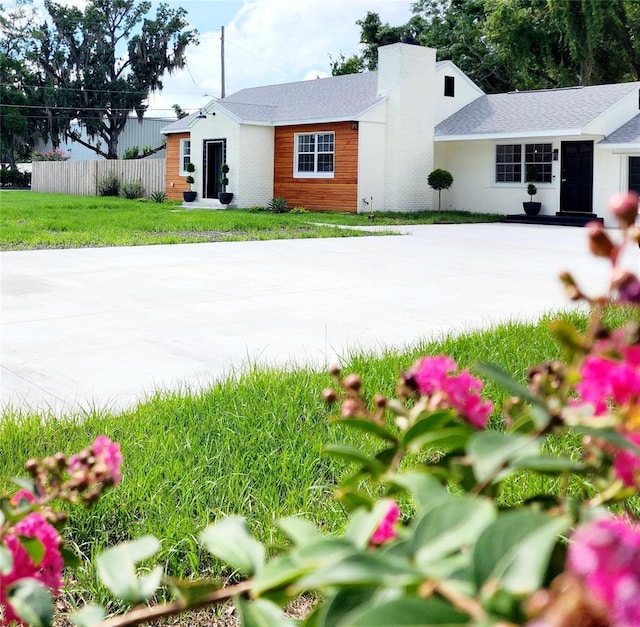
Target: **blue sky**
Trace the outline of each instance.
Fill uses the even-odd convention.
[[[330,57],[337,58],[341,52],[348,56],[357,51],[360,29],[354,22],[366,16],[367,11],[376,11],[383,21],[395,25],[404,24],[410,19],[412,2],[405,0],[163,0],[172,7],[182,6],[187,10],[189,22],[200,32],[200,45],[188,48],[186,68],[163,79],[164,90],[150,98],[148,116],[174,117],[172,106],[175,102],[188,111],[196,110],[220,95],[221,85],[220,60],[220,26],[225,26],[226,94],[230,94],[244,88],[330,76]],[[84,7],[88,0],[55,0],[60,4]],[[34,0],[34,6],[43,6],[43,0]],[[8,6],[16,3],[8,0]]]

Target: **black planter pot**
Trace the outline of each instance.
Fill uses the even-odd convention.
[[[534,216],[539,214],[541,207],[541,202],[523,202],[523,208],[526,215],[530,216]]]
[[[233,198],[234,193],[226,192],[219,192],[218,197],[219,202],[226,205],[230,204]]]
[[[197,192],[193,191],[183,191],[183,198],[185,202],[193,202],[195,201],[197,196]]]

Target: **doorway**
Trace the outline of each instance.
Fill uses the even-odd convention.
[[[633,191],[640,194],[640,157],[629,157],[629,191]]]
[[[226,156],[226,140],[222,139],[217,139],[204,141],[203,169],[204,173],[203,188],[203,198],[217,199],[219,194],[222,190],[220,179],[221,177],[220,168]]]
[[[561,171],[560,212],[583,213],[593,213],[593,141],[562,141],[561,146]]]

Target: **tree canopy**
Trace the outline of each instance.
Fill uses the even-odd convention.
[[[159,4],[154,20],[146,16],[152,5],[146,0],[138,3],[134,0],[90,0],[83,11],[73,6],[63,6],[50,0],[44,0],[50,19],[30,30],[25,56],[44,111],[49,134],[56,140],[65,137],[73,139],[107,159],[117,159],[118,140],[132,111],[142,118],[147,107],[145,102],[151,92],[162,89],[162,77],[165,72],[172,72],[184,66],[186,46],[197,41],[197,31],[189,29],[184,8],[171,9],[167,4]],[[86,131],[90,141],[83,139],[71,127],[76,120]]]
[[[529,89],[621,82],[640,79],[640,0],[491,0],[418,0],[413,6],[413,16],[406,25],[394,26],[382,23],[378,15],[371,12],[357,23],[361,28],[362,53],[332,60],[333,75],[377,69],[377,47],[410,37],[422,45],[437,48],[437,59],[450,59],[487,93]]]

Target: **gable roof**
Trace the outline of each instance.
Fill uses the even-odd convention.
[[[539,136],[543,135],[577,134],[587,125],[629,93],[639,88],[640,82],[632,82],[618,84],[531,91],[515,92],[482,96],[436,126],[435,133],[437,139],[487,138],[520,135]]]
[[[640,145],[640,114],[639,114],[598,143],[612,147],[613,144],[626,146],[630,144]]]
[[[191,128],[199,118],[202,110],[200,110],[190,114],[183,118],[176,120],[162,129],[162,133],[165,134],[180,133],[189,132]]]
[[[377,72],[362,73],[289,83],[244,89],[219,101],[217,106],[228,111],[240,121],[264,123],[276,125],[290,124],[296,122],[330,120],[334,121],[353,120],[369,108],[385,98],[377,95]]]

